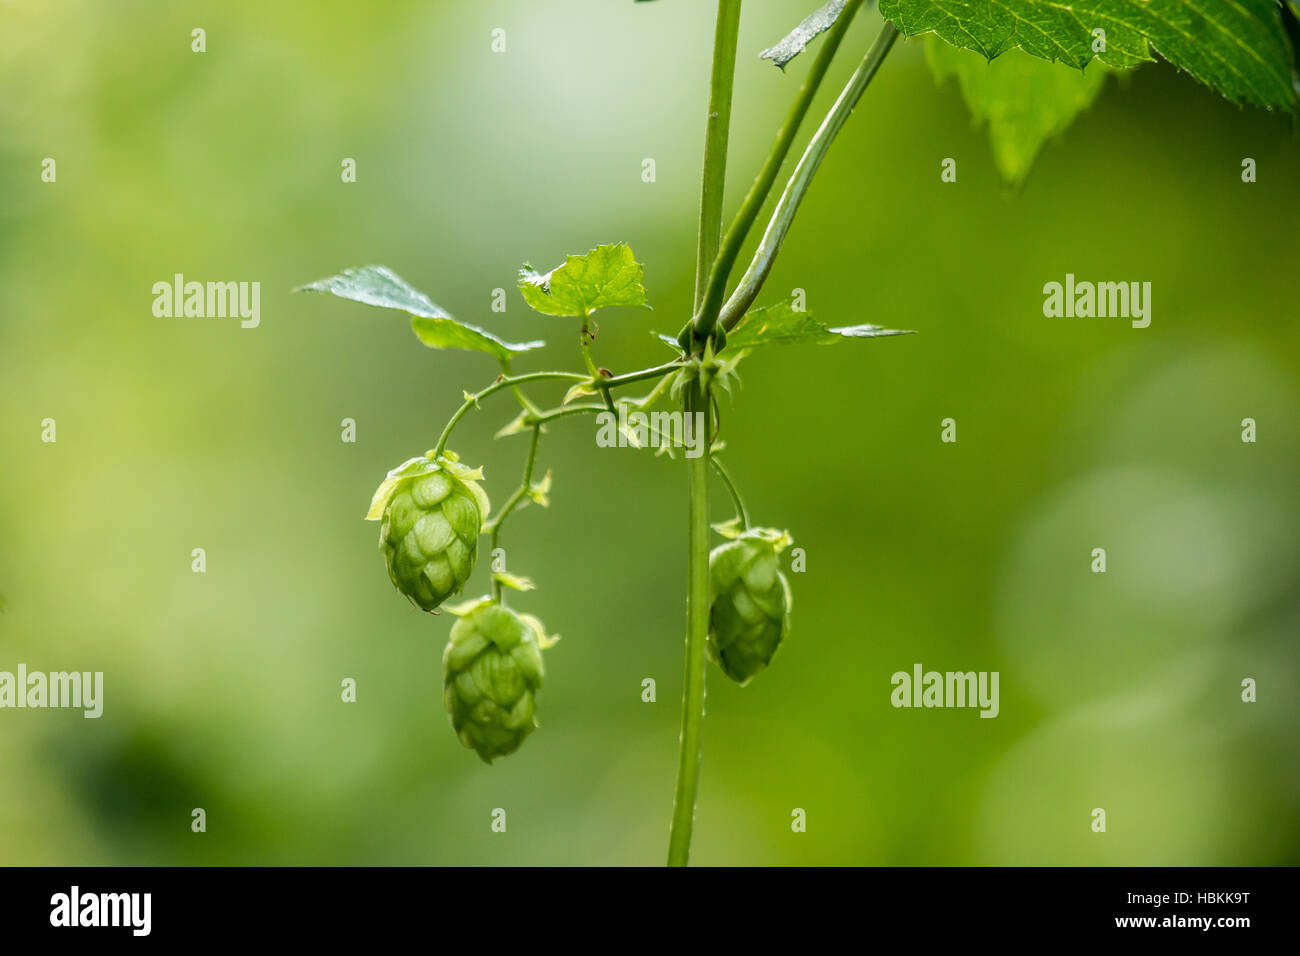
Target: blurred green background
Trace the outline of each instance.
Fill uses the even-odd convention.
[[[0,669],[103,670],[106,712],[0,710],[0,864],[659,863],[664,859],[676,756],[684,611],[685,468],[644,451],[597,449],[590,418],[553,426],[539,461],[556,476],[550,511],[523,510],[505,532],[510,568],[540,585],[516,601],[564,637],[548,655],[538,730],[516,755],[487,767],[454,739],[441,704],[439,663],[450,620],[416,613],[388,584],[365,508],[384,471],[429,447],[462,394],[495,376],[487,357],[422,348],[402,315],[289,290],[347,266],[384,262],[455,314],[515,340],[545,337],[552,346],[517,369],[579,366],[569,323],[531,314],[512,286],[522,260],[546,268],[602,242],[628,241],[642,262],[654,312],[623,310],[600,319],[599,363],[623,372],[667,357],[649,330],[675,332],[688,313],[713,8],[700,2],[80,3],[0,3],[0,595]],[[1268,864],[1300,862],[1299,628],[1300,624],[1300,356],[1295,289],[1300,163],[1286,118],[1238,108],[1161,64],[1112,82],[1015,191],[1004,187],[953,82],[935,85],[919,42],[900,43],[828,157],[761,302],[804,288],[819,320],[920,329],[920,336],[753,354],[725,423],[726,457],[758,522],[789,528],[809,561],[794,578],[795,631],[769,671],[741,690],[711,668],[694,860],[703,864]],[[781,72],[756,57],[809,10],[809,0],[745,4],[727,216],[757,169],[808,61]],[[262,282],[261,327],[241,330],[236,319],[155,319],[150,287],[180,271],[190,279]],[[920,662],[928,669],[1000,671],[1001,712],[892,709],[890,675]],[[1042,317],[1042,285],[1070,271],[1081,279],[1151,281],[1152,323]],[[514,412],[504,395],[462,423],[453,444],[499,502],[516,486],[527,439],[490,437]],[[814,112],[826,108],[879,25],[874,13],[855,24]],[[1088,571],[1093,547],[1108,549],[1108,573]],[[1240,182],[1242,157],[1258,160],[1258,183]],[[358,160],[358,183],[340,183],[342,158]],[[958,182],[940,183],[942,158],[957,158]],[[1240,702],[1242,678],[1258,680],[1258,703]],[[191,28],[207,29],[207,53],[190,52]],[[207,810],[207,833],[190,832],[191,808]],[[1092,808],[1107,809],[1108,833],[1090,831]],[[958,443],[939,442],[944,417],[957,420]],[[358,421],[358,442],[340,442],[341,419]],[[1258,421],[1258,443],[1240,441],[1242,418]],[[40,442],[42,419],[57,419],[57,444]],[[342,678],[357,680],[358,702],[340,702]],[[45,156],[57,159],[57,184],[40,182]],[[794,807],[808,811],[807,833],[790,832]],[[488,828],[495,807],[508,811],[506,834]],[[190,572],[195,547],[207,549],[207,573]],[[507,313],[489,310],[498,287],[509,289]],[[641,702],[644,677],[657,680],[657,703]],[[507,53],[491,52],[492,29],[506,30]]]

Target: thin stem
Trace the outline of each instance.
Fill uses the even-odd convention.
[[[505,521],[531,491],[533,475],[541,433],[541,424],[535,424],[532,430],[532,435],[521,484],[501,508],[497,515],[489,520],[490,534],[490,551],[494,552],[498,546],[500,531]],[[502,601],[501,584],[493,574],[491,582],[492,598],[498,602]]]
[[[680,368],[681,364],[678,360],[658,366],[616,376],[599,379],[597,383],[604,387],[610,388],[618,386],[661,377]]]
[[[590,334],[589,330],[590,318],[584,315],[580,332],[580,350],[587,369],[593,379],[599,378],[599,371],[590,353]]]
[[[581,403],[541,411],[535,415],[530,415],[525,418],[525,423],[531,425],[539,425],[573,415],[589,413],[598,413],[608,411],[607,407],[602,404]]]
[[[660,378],[652,390],[640,399],[633,400],[623,399],[637,409],[644,410],[653,406],[671,386],[673,379],[671,375]]]
[[[667,386],[669,379],[664,376],[682,367],[677,362],[609,378],[601,378],[594,381],[584,376],[578,375],[572,376],[584,383],[592,384],[600,394],[604,403],[600,405],[586,404],[567,405],[547,410],[534,407],[527,412],[523,420],[528,425],[541,424],[573,414],[606,411],[617,413],[609,391],[616,387],[659,377],[661,382],[644,398],[633,404],[643,409],[651,398],[657,398]]]
[[[516,376],[499,376],[493,383],[476,393],[469,395],[449,420],[440,436],[434,452],[435,457],[443,454],[453,429],[470,409],[476,407],[480,400],[503,389],[512,388],[529,381],[553,380],[563,380],[585,382],[590,378],[584,374],[553,371],[528,373]]]
[[[511,390],[525,412],[536,412],[538,409],[527,397],[518,385],[512,385]],[[510,377],[512,373],[509,358],[502,358],[500,361],[500,366],[504,375]]]
[[[561,418],[590,413],[597,414],[609,412],[608,408],[603,404],[581,403],[544,411],[525,419],[526,424],[544,424]],[[671,436],[664,434],[647,422],[646,427],[648,436],[661,447],[666,444],[673,446]]]
[[[710,267],[716,258],[721,241],[721,227],[732,102],[741,4],[740,0],[719,0],[716,22],[701,192],[694,301],[694,308],[698,309],[703,298]]]
[[[710,452],[707,448],[700,457],[688,460],[689,486],[687,627],[684,671],[682,716],[677,777],[668,856],[669,866],[685,866],[689,860],[701,758],[701,735],[705,702],[705,649],[709,618],[708,515],[708,475]],[[689,421],[695,421],[694,415],[702,416],[704,435],[710,432],[711,403],[697,378],[686,391],[683,405]]]
[[[727,489],[732,499],[742,526],[746,531],[750,527],[746,509],[737,487],[727,471],[716,457],[710,456],[710,462]]]
[[[805,150],[778,203],[750,266],[721,311],[720,320],[725,330],[733,328],[753,302],[770,272],[797,210],[830,146],[892,47],[899,33],[893,24],[887,21],[884,27]]]
[[[826,36],[767,157],[735,218],[728,229],[712,267],[705,294],[692,319],[693,339],[698,343],[708,338],[712,332],[723,302],[727,282],[740,250],[774,183],[804,117],[854,16],[864,0],[850,0],[841,15]]]

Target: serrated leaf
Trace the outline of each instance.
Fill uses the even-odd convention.
[[[400,310],[412,315],[412,330],[425,345],[434,348],[454,348],[489,353],[501,359],[543,346],[545,342],[510,343],[476,326],[457,320],[426,296],[387,267],[373,265],[348,270],[336,275],[307,284],[294,290],[331,293],[336,296],[369,305]]]
[[[644,270],[626,244],[601,245],[582,256],[569,255],[564,264],[547,274],[539,274],[526,263],[519,275],[519,288],[525,299],[534,310],[546,315],[587,317],[599,309],[620,306],[649,307],[642,282]]]
[[[759,53],[760,58],[770,59],[778,67],[784,70],[785,66],[807,47],[814,38],[834,25],[844,10],[847,0],[831,0],[807,17],[776,45]]]
[[[1015,184],[1024,179],[1045,142],[1062,131],[1098,98],[1108,75],[1103,64],[1094,64],[1082,71],[1013,50],[989,63],[980,55],[931,37],[927,47],[927,59],[938,82],[956,77],[969,110],[977,122],[987,122],[996,165],[1004,179]]]
[[[1274,0],[1072,0],[1068,3],[1055,0],[879,0],[880,14],[908,36],[932,32],[949,43],[993,59],[1016,47],[1029,54],[1082,69],[1095,58],[1116,69],[1128,69],[1152,60],[1154,52],[1231,100],[1267,107],[1297,108],[1297,96],[1292,81],[1292,51]],[[1094,30],[1104,30],[1104,50],[1095,48]]]
[[[747,313],[727,336],[727,348],[746,349],[764,345],[816,344],[834,344],[844,339],[909,334],[906,330],[887,329],[877,325],[860,325],[848,327],[828,328],[815,320],[806,312],[795,311],[790,300],[775,305],[757,309]]]

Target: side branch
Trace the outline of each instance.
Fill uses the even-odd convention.
[[[778,202],[751,264],[722,310],[719,319],[725,331],[730,331],[750,307],[768,276],[793,221],[795,214],[828,150],[895,42],[898,32],[892,23],[886,22],[882,31],[853,75],[807,147]]]

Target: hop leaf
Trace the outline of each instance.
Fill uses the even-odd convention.
[[[412,330],[427,347],[438,349],[454,348],[488,353],[504,361],[516,354],[542,347],[544,343],[540,341],[517,343],[508,342],[479,327],[459,321],[391,270],[382,266],[373,265],[352,269],[302,286],[293,291],[323,292],[369,305],[403,311],[412,316]]]
[[[648,306],[645,289],[642,285],[643,266],[636,262],[630,247],[621,243],[613,245],[602,245],[581,256],[569,255],[563,265],[545,274],[539,274],[526,263],[519,275],[519,288],[527,303],[535,310],[546,315],[587,317],[599,309],[617,306]]]

